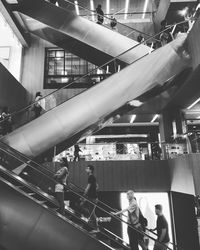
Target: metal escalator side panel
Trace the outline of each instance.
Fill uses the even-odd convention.
[[[10,250],[32,250],[39,249],[52,250],[56,249],[63,250],[94,250],[92,249],[101,250],[109,249],[108,247],[103,245],[85,232],[82,231],[53,213],[36,203],[13,188],[0,178],[0,233],[0,241],[3,246]]]
[[[179,54],[173,47],[174,43],[176,43],[176,49],[178,42],[182,47],[186,37],[181,37],[179,41],[175,41],[157,50],[153,53],[141,59],[117,73],[111,76],[99,84],[91,88],[77,96],[62,104],[26,125],[16,130],[7,136],[3,138],[3,141],[27,156],[34,157],[63,141],[68,139],[85,129],[90,127],[95,124],[101,127],[102,122],[105,122],[105,118],[108,119],[110,115],[131,100],[135,99],[149,90],[158,84],[163,85],[166,81],[186,68],[190,62],[188,58],[184,58],[183,54]],[[22,141],[21,137],[27,141],[23,144],[17,142]],[[31,155],[27,149],[27,145],[31,150]],[[92,130],[87,133],[92,134]]]
[[[62,48],[96,65],[100,66],[107,63],[108,61],[112,60],[113,57],[109,55],[78,40],[56,30],[46,25],[45,25],[38,21],[21,14],[21,16],[26,23],[27,26],[30,32],[35,35]],[[120,60],[119,64],[123,67],[128,64],[121,62]],[[111,67],[110,70],[112,72]]]
[[[109,29],[76,15],[70,11],[53,5],[41,0],[33,1],[35,0],[27,0],[22,2],[20,5],[19,11],[24,14],[61,32],[66,34],[71,37],[82,42],[113,57],[115,57],[124,52],[132,47],[137,45],[139,43],[135,41]],[[141,44],[141,45],[118,58],[127,64],[129,64],[135,60],[149,53],[150,48],[148,46]]]

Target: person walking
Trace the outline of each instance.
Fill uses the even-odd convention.
[[[94,175],[94,166],[90,165],[89,164],[86,168],[86,172],[88,175],[88,182],[84,192],[84,196],[85,196],[91,201],[97,205],[98,199],[97,195],[98,185],[96,181],[96,177]],[[88,201],[84,200],[83,200],[81,205],[83,209],[86,213],[88,217],[89,221],[88,222],[94,230],[91,231],[91,233],[95,233],[99,232],[98,224],[97,219],[97,215],[96,217],[95,210],[96,206]]]
[[[151,229],[151,231],[153,231],[157,230],[158,239],[158,243],[157,241],[154,246],[154,250],[166,250],[169,244],[170,238],[169,239],[169,234],[168,223],[164,215],[163,214],[163,209],[162,205],[158,204],[156,205],[155,206],[155,212],[157,216],[156,228],[155,229]]]
[[[96,9],[97,15],[97,24],[101,24],[102,25],[104,21],[104,13],[102,9],[102,6],[99,4]]]
[[[74,157],[73,161],[77,161],[76,160],[80,161],[80,157],[79,152],[82,152],[82,150],[80,149],[78,144],[75,144],[74,147]]]
[[[41,101],[40,101],[42,98],[41,92],[37,92],[35,97],[35,101],[34,105],[33,110],[35,114],[35,118],[38,118],[40,116],[42,109],[41,105]]]
[[[130,246],[130,250],[139,250],[139,245],[141,246],[143,250],[147,250],[148,249],[144,242],[143,237],[143,233],[142,235],[139,231],[143,232],[142,231],[142,228],[140,223],[139,220],[140,210],[136,200],[134,196],[134,192],[133,190],[129,190],[127,193],[127,198],[129,202],[129,206],[125,209],[122,210],[118,212],[112,213],[114,215],[120,215],[126,213],[124,212],[128,212],[128,222],[131,226],[132,227],[128,226],[128,234]],[[138,230],[137,231],[135,230],[134,229],[134,228]]]
[[[66,158],[62,158],[61,160],[62,168],[59,169],[54,176],[55,180],[59,183],[56,183],[55,188],[55,196],[59,204],[60,208],[59,207],[59,211],[63,216],[65,213],[64,194],[65,186],[68,185],[68,179],[69,173],[68,162]]]

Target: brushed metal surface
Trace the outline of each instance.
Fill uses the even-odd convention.
[[[128,66],[121,71],[111,76],[99,84],[93,87],[46,113],[37,119],[14,131],[3,139],[3,141],[26,155],[30,157],[34,157],[42,153],[65,140],[69,139],[84,130],[84,136],[90,135],[96,129],[102,128],[106,120],[110,118],[114,112],[131,100],[135,99],[157,85],[163,85],[169,79],[179,73],[189,65],[190,61],[184,50],[184,46],[186,35],[183,35],[165,46],[157,50],[153,53],[139,60],[135,63]]]
[[[9,185],[0,177],[0,243],[5,249],[14,250],[61,250],[104,250],[109,249],[91,236],[77,228],[69,222],[65,221],[52,212],[36,203],[36,202],[30,199],[19,192]]]

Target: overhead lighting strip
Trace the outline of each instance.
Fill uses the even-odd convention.
[[[106,14],[109,15],[110,13],[110,0],[106,0]]]
[[[155,116],[154,114],[153,120],[152,118],[151,123],[155,122],[156,120],[159,116],[157,113]]]
[[[94,10],[95,12],[94,5],[94,1],[92,0],[90,0],[90,8],[92,12],[92,21],[95,21],[95,15]]]
[[[75,0],[74,2],[75,6],[76,14],[79,15],[80,14],[79,9],[78,1]]]
[[[125,12],[124,19],[127,19],[128,13],[127,15],[129,6],[129,0],[126,0],[125,3]]]
[[[186,108],[189,109],[190,109],[194,106],[200,101],[200,97],[195,101],[191,104],[191,105]]]
[[[145,0],[145,4],[144,5],[142,19],[146,18],[145,17],[146,13],[149,1],[150,0]]]
[[[134,115],[132,115],[130,122],[131,123],[133,123],[135,121],[136,117],[135,113]]]

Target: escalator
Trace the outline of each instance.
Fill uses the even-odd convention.
[[[2,139],[2,141],[24,154],[33,158],[37,156],[61,142],[66,141],[66,147],[75,144],[78,140],[90,135],[104,126],[106,122],[120,112],[121,108],[131,101],[157,86],[162,87],[166,81],[177,75],[189,66],[190,60],[187,50],[187,35],[183,34],[170,43],[148,55],[138,60],[124,69],[91,88],[83,92],[69,100],[62,102],[51,110],[34,120],[17,129]],[[61,89],[53,93],[59,96]]]
[[[114,249],[129,250],[128,244],[123,239],[120,233],[115,230],[121,228],[123,223],[127,224],[127,222],[111,214],[112,208],[101,202],[95,204],[97,216],[101,218],[109,218],[109,223],[104,223],[100,219],[99,226],[99,232],[95,233],[91,233],[92,227],[86,217],[83,216],[79,206],[71,204],[65,208],[65,215],[63,216],[58,213],[58,204],[54,197],[52,191],[49,195],[50,186],[55,186],[55,180],[46,174],[43,167],[29,160],[28,164],[31,171],[24,173],[23,179],[8,169],[12,165],[14,161],[18,161],[22,164],[28,159],[5,145],[1,144],[0,149],[1,158],[0,163],[0,233],[0,240],[1,244],[5,249],[14,250],[23,250],[43,249],[48,250],[52,249],[79,250],[85,249],[92,250]],[[71,187],[74,185],[69,184],[66,191],[70,194],[70,202],[77,201],[83,196]],[[156,241],[154,237],[145,235],[152,241]],[[143,232],[139,232],[144,235]]]
[[[139,43],[131,39],[109,29],[101,25],[95,23],[75,14],[75,13],[70,10],[59,7],[43,0],[33,1],[35,0],[21,0],[16,8],[26,26],[30,32],[58,46],[63,48],[80,57],[94,64],[99,66],[103,64],[132,47]],[[141,44],[136,50],[132,50],[118,58],[118,63],[122,66],[129,64],[135,60],[149,53],[150,48],[148,46]]]

